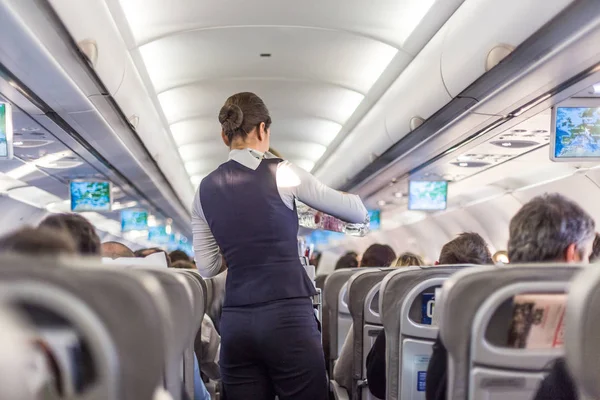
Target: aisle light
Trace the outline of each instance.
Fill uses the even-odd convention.
[[[13,189],[7,191],[7,195],[11,198],[15,200],[19,201],[37,208],[43,209],[48,205],[52,203],[60,202],[62,199],[48,192],[33,186],[29,186],[25,187],[21,187]]]
[[[14,179],[20,179],[28,175],[37,171],[39,165],[44,166],[57,161],[65,157],[71,156],[73,153],[70,151],[63,151],[55,153],[48,154],[36,160],[25,162],[25,164],[7,172],[6,175]]]

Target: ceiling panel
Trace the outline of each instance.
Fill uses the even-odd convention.
[[[216,167],[226,151],[219,137],[218,111],[228,97],[239,92],[254,92],[264,100],[272,115],[272,145],[288,159],[306,169],[312,169],[367,96],[369,106],[356,114],[360,119],[377,100],[383,91],[376,87],[383,77],[398,76],[463,0],[379,0],[368,2],[361,0],[308,0],[294,4],[277,0],[229,0],[225,2],[214,0],[178,0],[167,2],[163,0],[106,0],[150,92],[154,96],[170,130],[193,183],[197,184],[206,173]]]
[[[141,47],[140,51],[155,89],[159,93],[174,87],[198,81],[229,79],[272,79],[276,78],[324,82],[335,84],[366,94],[398,51],[396,48],[378,41],[343,31],[297,27],[249,27],[245,26],[195,30],[157,40]]]
[[[257,93],[265,102],[274,116],[278,109],[299,116],[307,116],[328,119],[342,124],[349,118],[363,98],[362,94],[342,87],[322,82],[317,82],[270,79],[266,80],[247,79],[201,82],[193,85],[180,87],[161,93],[158,97],[168,122],[172,124],[193,117],[216,116],[226,99],[234,93],[245,91]]]
[[[362,0],[309,0],[293,3],[277,0],[263,0],[259,1],[233,0],[224,1],[212,0],[199,1],[191,0],[182,0],[166,2],[162,0],[120,0],[121,5],[127,16],[133,34],[138,43],[144,43],[159,37],[182,31],[221,26],[253,26],[257,25],[321,27],[340,30],[353,31],[368,37],[374,37],[398,47],[402,47],[415,31],[421,21],[434,4],[436,0],[377,0],[366,3]]]

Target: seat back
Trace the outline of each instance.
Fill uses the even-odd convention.
[[[521,294],[531,294],[564,293],[571,279],[581,266],[573,265],[511,265],[509,266],[490,266],[466,269],[450,277],[443,285],[440,321],[441,338],[448,351],[448,399],[478,399],[493,396],[518,400],[531,399],[553,360],[563,354],[563,350],[559,348],[534,349],[530,348],[507,348],[508,334],[513,316],[513,296]]]
[[[386,395],[388,399],[398,399],[402,398],[419,399],[425,399],[425,376],[434,341],[438,333],[438,327],[431,324],[431,318],[432,306],[435,301],[435,288],[440,287],[448,277],[465,266],[437,266],[435,267],[413,267],[397,269],[386,277],[381,284],[380,306],[383,323],[386,334],[386,352],[387,378]]]
[[[600,311],[600,268],[595,264],[582,270],[572,282],[569,288],[565,320],[566,324],[565,331],[565,353],[568,367],[579,391],[579,399],[583,400],[600,398],[600,382],[598,378],[600,370],[600,343],[598,339],[600,335],[600,321],[597,316]]]
[[[174,399],[181,398],[184,371],[182,370],[184,354],[192,345],[197,331],[192,328],[197,324],[193,317],[192,304],[192,289],[187,277],[173,272],[167,269],[154,269],[141,267],[139,270],[143,271],[157,278],[164,290],[166,299],[168,300],[170,313],[168,323],[171,329],[171,334],[169,342],[169,348],[165,373],[165,387]]]
[[[186,278],[192,290],[192,297],[190,298],[193,312],[191,321],[192,325],[191,332],[194,334],[185,350],[183,360],[183,379],[184,387],[191,399],[194,397],[194,345],[197,338],[201,336],[201,326],[205,311],[205,295],[202,284],[204,281],[200,275],[196,271],[181,269],[173,269],[173,273],[178,273]]]
[[[156,388],[162,381],[166,338],[162,326],[161,311],[154,299],[166,295],[155,279],[144,274],[137,274],[133,271],[123,271],[104,268],[94,268],[68,269],[61,261],[3,255],[0,259],[0,299],[30,311],[32,307],[60,317],[69,322],[89,347],[95,373],[95,382],[78,399],[132,399],[151,398]]]
[[[362,268],[359,272],[351,276],[347,284],[349,296],[349,308],[352,316],[353,338],[352,371],[353,382],[352,389],[352,399],[375,399],[363,383],[366,378],[366,358],[380,330],[383,329],[379,315],[378,306],[373,306],[374,300],[378,293],[380,284],[386,275],[395,270],[394,268]]]
[[[340,297],[343,296],[342,289],[353,274],[357,273],[360,269],[341,269],[334,272],[327,277],[324,287],[323,312],[323,319],[322,323],[323,331],[323,345],[327,360],[330,374],[332,373],[334,361],[338,358],[344,341],[351,324],[351,317],[346,305],[342,304]],[[342,331],[347,332],[340,338],[340,326]],[[341,318],[339,315],[340,305],[343,313]]]

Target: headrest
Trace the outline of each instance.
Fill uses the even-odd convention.
[[[123,257],[115,259],[109,258],[106,257],[102,258],[102,263],[109,265],[116,265],[127,268],[133,268],[142,266],[152,268],[167,268],[168,266],[165,252],[157,252],[144,257],[146,258],[127,257]]]

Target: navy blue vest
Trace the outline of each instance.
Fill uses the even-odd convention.
[[[300,261],[297,242],[298,220],[296,209],[290,210],[283,202],[279,194],[276,182],[276,171],[281,159],[263,159],[255,171],[232,160],[223,164],[216,170],[203,179],[200,190],[200,200],[205,217],[228,265],[228,272],[224,306],[242,306],[289,298],[307,297],[317,294],[314,286],[308,277]]]

